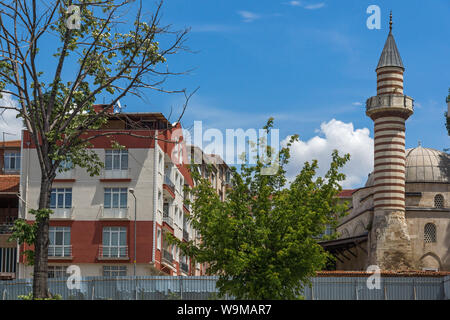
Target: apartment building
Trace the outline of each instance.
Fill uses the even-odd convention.
[[[17,243],[8,241],[11,235],[13,222],[18,218],[18,198],[21,161],[21,140],[14,141],[3,141],[0,145],[0,231],[0,279],[10,279],[15,278],[16,274],[17,248]]]
[[[92,148],[105,164],[100,175],[91,177],[84,168],[74,167],[69,163],[61,164],[71,170],[58,172],[53,184],[51,206],[54,212],[50,219],[49,277],[63,277],[68,266],[75,265],[80,267],[82,276],[116,276],[133,275],[136,266],[136,275],[193,275],[190,260],[182,255],[180,248],[168,244],[166,234],[170,233],[179,239],[189,240],[192,231],[185,217],[190,211],[184,203],[185,197],[184,186],[192,187],[193,183],[186,163],[187,155],[179,122],[172,124],[160,113],[115,113],[109,115],[109,122],[100,132],[112,132],[111,138],[101,137],[92,140]],[[23,131],[23,140],[21,181],[20,185],[23,201],[20,206],[20,216],[31,222],[35,219],[28,213],[30,209],[37,208],[41,177],[36,150],[28,132]],[[19,278],[31,277],[32,269],[20,256],[19,263]],[[118,131],[149,137],[145,138],[122,134],[112,134]],[[117,141],[124,149],[112,148],[111,140]],[[100,131],[90,131],[88,135],[94,135]],[[95,109],[99,110],[104,107],[98,104]]]
[[[190,145],[187,146],[189,163],[193,163],[197,165],[197,169],[202,178],[208,179],[212,186],[216,191],[222,201],[226,200],[226,190],[231,187],[231,175],[232,173],[229,167],[219,155],[204,153],[202,149],[196,146]],[[194,275],[206,275],[206,264],[195,263],[195,268]],[[193,229],[193,239],[199,243],[201,240],[201,235]],[[197,185],[194,180],[194,185]]]

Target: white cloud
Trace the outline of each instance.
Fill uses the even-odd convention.
[[[286,3],[289,5],[292,6],[301,6],[301,2],[299,1],[290,1]]]
[[[360,102],[353,102],[352,105],[357,106],[362,106],[362,103]]]
[[[353,188],[363,186],[366,181],[368,175],[373,169],[373,140],[370,136],[369,128],[355,129],[352,123],[346,123],[333,119],[331,121],[322,123],[319,131],[319,135],[312,138],[307,141],[300,140],[292,145],[290,162],[287,167],[287,175],[289,179],[294,179],[303,167],[304,162],[308,161],[310,162],[314,159],[318,160],[318,175],[323,176],[329,168],[331,160],[331,155],[334,149],[337,149],[341,156],[348,152],[350,155],[350,160],[344,167],[342,172],[346,174],[346,180],[342,183],[343,188]],[[285,146],[290,137],[288,137],[281,142]]]
[[[238,14],[242,17],[244,22],[253,22],[253,21],[261,18],[261,15],[248,11],[238,11]]]
[[[319,9],[325,6],[325,3],[318,3],[316,4],[312,4],[304,6],[304,8],[310,10],[314,10]]]
[[[4,136],[5,140],[21,140],[21,130],[23,126],[22,119],[17,117],[16,119],[17,111],[11,110],[0,109],[0,112],[4,112],[0,118],[0,139],[4,140],[3,139],[3,132],[5,132]],[[3,98],[0,99],[0,106],[18,107],[18,102],[14,99],[8,94],[3,94]]]
[[[325,3],[307,4],[302,3],[304,2],[294,0],[293,1],[285,2],[284,4],[295,7],[301,7],[308,10],[312,10],[319,9],[325,6]]]

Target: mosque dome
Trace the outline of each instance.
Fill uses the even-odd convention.
[[[406,149],[406,182],[425,182],[446,183],[450,183],[450,155],[444,152],[430,148],[424,148],[421,146],[414,148]],[[365,187],[374,186],[374,175],[373,172],[369,175]]]

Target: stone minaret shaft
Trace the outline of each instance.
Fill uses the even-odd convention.
[[[413,114],[413,99],[403,94],[403,77],[404,67],[392,34],[392,16],[391,14],[390,30],[376,69],[377,77],[377,95],[368,99],[366,103],[366,113],[374,122],[374,191],[373,195],[374,209],[373,224],[369,240],[371,251],[369,258],[369,264],[376,264],[383,270],[408,269],[413,268],[411,257],[411,248],[409,234],[405,216],[405,120]]]
[[[405,204],[405,121],[413,112],[413,100],[403,94],[403,76],[404,68],[392,34],[392,19],[390,25],[390,31],[384,47],[376,70],[377,76],[377,96],[367,99],[366,113],[374,122],[374,180],[375,184],[374,203],[374,208],[404,210]]]

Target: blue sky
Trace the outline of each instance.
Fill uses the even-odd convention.
[[[343,152],[351,152],[352,158],[345,171],[350,177],[344,187],[354,187],[364,184],[367,174],[373,169],[373,123],[365,114],[365,100],[376,94],[376,78],[375,69],[388,33],[389,10],[393,11],[393,33],[406,70],[404,76],[404,93],[415,99],[415,114],[407,121],[406,148],[417,146],[419,139],[423,146],[441,150],[450,147],[450,141],[444,125],[445,98],[450,86],[450,0],[371,1],[353,0],[340,1],[332,0],[291,1],[285,0],[166,0],[164,4],[162,24],[172,24],[173,30],[191,27],[186,44],[194,53],[184,52],[168,57],[168,65],[173,72],[195,69],[188,74],[167,80],[166,89],[200,88],[190,102],[182,121],[183,127],[190,127],[194,120],[202,120],[204,127],[223,129],[248,128],[261,128],[269,117],[275,117],[275,127],[279,129],[281,139],[293,134],[299,134],[301,141],[295,147],[291,175],[298,171],[304,161],[316,158],[325,167],[332,149],[337,148]],[[177,118],[183,99],[178,96],[149,92],[147,101],[143,101],[133,97],[125,97],[120,104],[126,105],[125,112],[163,112],[167,117],[172,110],[171,121]],[[381,10],[381,29],[368,30],[366,23],[369,14],[365,12],[369,5],[378,5]],[[151,12],[155,1],[144,1],[145,10]],[[52,50],[50,45],[42,50]]]
[[[450,19],[450,2],[446,0],[420,1],[304,1],[246,0],[242,1],[202,0],[167,0],[164,6],[164,22],[173,24],[174,28],[192,27],[187,44],[195,53],[184,53],[169,58],[169,66],[176,71],[197,68],[189,74],[168,82],[167,87],[185,87],[191,90],[200,87],[188,108],[183,124],[188,127],[194,120],[203,120],[204,124],[219,127],[260,127],[268,116],[274,116],[276,126],[280,128],[281,136],[297,133],[305,140],[316,135],[321,123],[334,119],[350,122],[357,128],[369,128],[372,136],[372,121],[365,115],[364,104],[366,99],[376,94],[376,79],[375,68],[388,33],[389,10],[393,11],[393,32],[406,69],[404,92],[415,99],[415,113],[407,123],[407,147],[414,147],[420,139],[423,145],[441,150],[450,146],[444,125],[445,97],[450,86]],[[150,108],[166,112],[181,102],[172,96],[159,96],[151,95]],[[367,6],[377,4],[381,10],[381,30],[369,30],[366,26]],[[128,110],[148,110],[148,102],[127,102]]]
[[[332,148],[337,147],[344,152],[351,152],[353,159],[348,165],[347,173],[355,176],[344,187],[359,187],[373,168],[371,138],[373,134],[373,123],[365,114],[365,100],[376,93],[376,66],[388,33],[389,10],[393,11],[393,33],[406,69],[404,77],[404,93],[415,99],[415,114],[407,121],[406,148],[417,147],[419,139],[423,146],[441,150],[450,146],[444,123],[445,100],[450,84],[450,19],[450,2],[446,0],[420,1],[329,1],[284,1],[266,0],[252,1],[192,0],[167,0],[165,4],[163,22],[173,24],[174,28],[192,27],[187,44],[196,53],[184,53],[169,58],[171,69],[179,71],[196,68],[191,74],[167,81],[167,88],[200,88],[189,105],[182,122],[185,128],[191,126],[194,120],[202,120],[205,127],[224,128],[260,128],[269,116],[273,116],[281,138],[297,133],[303,141],[292,160],[297,162],[291,172],[298,171],[304,161],[319,157],[319,165],[325,166]],[[167,115],[173,107],[175,117],[182,100],[170,95],[151,95],[148,102],[127,102],[127,111],[161,110]],[[381,29],[368,30],[366,23],[369,14],[365,12],[369,5],[378,5],[381,10]]]

